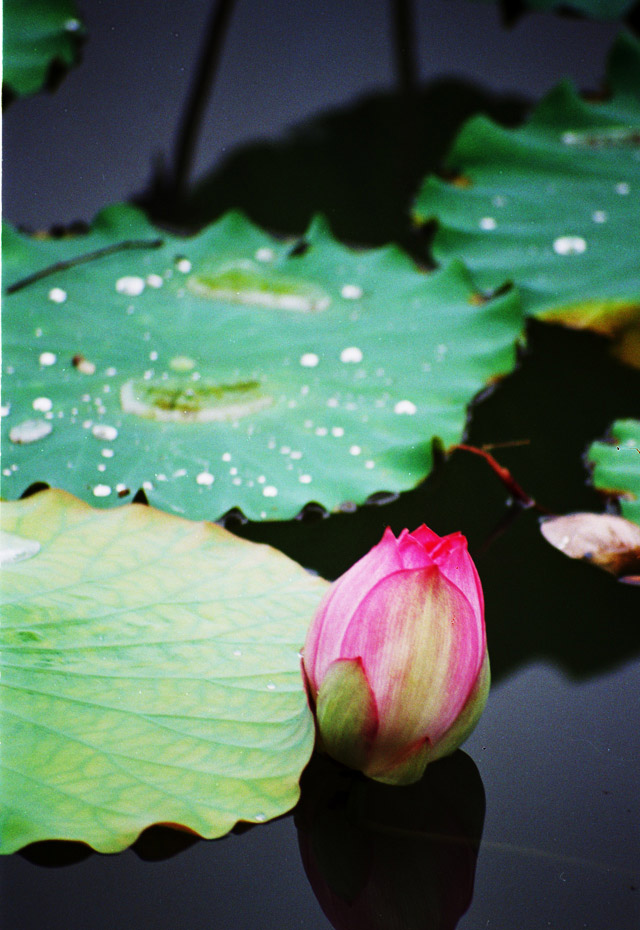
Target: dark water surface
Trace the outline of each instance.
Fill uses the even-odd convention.
[[[385,527],[413,529],[424,521],[440,534],[461,530],[468,536],[486,593],[488,637],[494,683],[485,715],[462,752],[434,766],[416,789],[376,789],[317,759],[305,780],[301,805],[293,815],[210,842],[155,829],[124,853],[104,857],[72,844],[43,844],[0,860],[0,925],[7,930],[107,930],[348,928],[461,930],[638,930],[640,918],[640,593],[589,565],[573,562],[548,546],[538,531],[539,512],[510,509],[505,489],[481,459],[457,451],[420,487],[383,506],[271,525],[230,523],[230,529],[247,538],[268,542],[329,579],[336,577],[379,540]],[[343,151],[341,134],[352,124],[352,156],[325,165],[324,182],[297,183],[294,209],[278,214],[274,191],[241,205],[275,229],[297,233],[307,208],[325,207],[340,234],[371,242],[395,237],[407,213],[396,192],[414,187],[429,161],[425,139],[415,168],[377,214],[363,196],[362,212],[339,211],[336,190],[354,191],[353,168],[372,155],[370,130],[382,113],[395,126],[392,60],[386,36],[388,5],[381,2],[239,3],[197,162],[199,172],[230,158],[199,217],[221,208],[234,177],[239,204],[248,174],[264,172],[265,153],[232,153],[239,142],[270,137],[330,106],[343,108],[320,129],[270,155],[284,203],[289,164],[315,164]],[[83,4],[91,31],[81,68],[69,75],[56,96],[14,102],[5,117],[4,204],[7,219],[35,228],[90,218],[99,207],[141,192],[149,183],[152,157],[169,147],[207,7],[205,2],[111,4],[93,0]],[[603,509],[605,503],[587,483],[583,452],[617,418],[640,415],[640,374],[615,364],[599,337],[531,324],[518,370],[471,411],[467,442],[508,444],[494,453],[542,508],[558,513]],[[451,117],[451,100],[458,95],[458,117],[473,105],[514,118],[521,97],[538,97],[567,72],[590,89],[598,85],[615,26],[531,15],[508,34],[491,4],[417,2],[422,80],[454,75],[462,84],[423,92]],[[354,100],[374,90],[380,97],[365,113]],[[378,190],[390,189],[397,179],[385,176],[381,157]]]
[[[464,749],[476,762],[486,794],[486,812],[470,908],[459,924],[460,928],[578,928],[632,930],[640,923],[638,767],[640,744],[637,722],[640,669],[637,663],[579,684],[547,665],[535,664],[496,686],[482,722]],[[330,928],[305,873],[298,844],[308,842],[290,817],[217,841],[199,841],[161,861],[145,861],[140,855],[158,855],[154,847],[108,856],[93,854],[75,864],[57,865],[64,860],[63,847],[32,847],[28,854],[36,863],[19,854],[3,860],[2,927],[56,930],[147,927],[166,928]],[[443,928],[454,925],[431,919],[437,899],[419,847],[414,851],[418,880],[400,887],[411,899],[415,922],[394,923],[389,910],[378,907],[382,919],[363,924],[344,922],[336,926]],[[467,885],[455,863],[448,873],[438,875],[448,897],[466,904]],[[397,888],[398,876],[386,860],[387,872],[377,871],[377,882]],[[315,874],[316,887],[326,892],[326,883]],[[426,863],[436,869],[443,854]]]

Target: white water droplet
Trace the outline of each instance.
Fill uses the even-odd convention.
[[[113,492],[110,486],[103,484],[98,484],[93,488],[93,492],[94,496],[99,497],[106,497],[108,496]]]
[[[116,427],[106,424],[99,423],[93,426],[92,433],[95,438],[105,441],[112,441],[116,439],[118,435],[118,431]]]
[[[504,206],[506,202],[506,198],[501,195],[497,195],[492,198],[492,203],[495,207],[500,208]]]
[[[97,466],[97,470],[100,472],[104,472],[106,469],[106,465],[103,463],[99,463]]]
[[[0,565],[13,564],[28,559],[36,555],[40,551],[41,547],[40,543],[35,540],[28,539],[21,536],[0,530]]]
[[[344,428],[340,427],[332,427],[331,432],[334,437],[342,437],[344,434]]]
[[[222,461],[227,462],[231,461],[231,454],[228,452],[226,452],[222,454]]]
[[[617,194],[622,195],[628,195],[630,192],[630,184],[626,182],[620,182],[615,185],[615,190]]]
[[[593,222],[601,224],[606,222],[608,218],[606,211],[602,210],[597,210],[592,213],[592,218]]]
[[[298,479],[300,483],[304,484],[308,484],[312,482],[312,476],[308,474],[301,474]]]
[[[164,280],[160,275],[156,274],[149,274],[146,279],[147,285],[153,288],[159,288],[163,286]]]
[[[480,219],[479,223],[480,229],[488,231],[496,229],[497,225],[495,218],[488,216]]]
[[[112,458],[114,455],[114,451],[109,448],[105,448],[101,450],[101,455],[105,458]]]
[[[267,690],[271,690],[270,691],[276,690],[276,686],[274,683],[270,682],[267,685]]]
[[[192,264],[187,258],[183,258],[177,261],[176,266],[177,270],[185,274],[189,273],[192,268]]]
[[[77,357],[77,360],[74,360],[74,365],[79,372],[86,375],[90,375],[94,374],[96,370],[96,366],[94,363],[83,357]]]
[[[51,411],[53,404],[49,398],[45,397],[38,397],[32,402],[32,406],[34,410],[41,412],[46,412]]]
[[[42,352],[39,357],[39,361],[40,365],[47,367],[55,364],[57,360],[56,354],[52,352]]]
[[[196,481],[199,485],[206,486],[210,486],[214,483],[215,477],[210,473],[205,471],[200,473],[196,477]]]
[[[11,407],[11,405],[9,404],[5,404],[0,406],[0,417],[4,417],[9,415]]]
[[[145,287],[145,282],[143,278],[136,276],[123,276],[116,281],[115,288],[117,292],[129,296],[137,296],[141,294]]]
[[[298,460],[302,458],[302,452],[298,450],[293,450],[290,454],[290,458],[293,460]]]
[[[340,355],[340,360],[344,363],[357,363],[361,362],[363,358],[363,354],[361,349],[357,347],[348,347],[343,349]]]
[[[273,497],[277,496],[278,492],[277,488],[272,485],[267,485],[262,489],[263,496],[268,497]]]
[[[142,488],[146,491],[152,491],[154,488],[153,483],[150,481],[143,481],[142,486]]]
[[[233,652],[234,657],[238,657],[242,656],[242,652],[240,649],[235,649]]]
[[[577,236],[560,236],[553,243],[553,248],[556,254],[564,256],[569,255],[581,254],[585,252],[587,244],[584,238]]]
[[[116,491],[118,494],[118,496],[125,496],[130,493],[128,487],[123,483],[118,483],[116,486]]]
[[[149,353],[149,359],[152,361],[157,361],[158,357],[158,352],[154,350]]]
[[[317,427],[314,432],[318,436],[323,437],[321,436],[326,436],[328,433],[328,429],[325,427]]]
[[[67,292],[62,289],[58,287],[54,287],[49,291],[48,296],[52,302],[60,304],[65,302],[67,298]]]
[[[363,292],[362,288],[358,285],[354,284],[345,284],[341,289],[341,295],[344,299],[348,299],[352,300],[359,299],[363,296]]]
[[[16,444],[26,444],[38,441],[48,435],[52,432],[52,427],[50,423],[44,420],[27,420],[11,428],[9,435],[10,441]]]
[[[275,254],[272,249],[265,247],[261,247],[256,250],[255,255],[256,260],[263,262],[269,262],[274,260]]]
[[[183,477],[187,475],[187,470],[183,468],[180,468],[173,472],[173,476],[171,477],[176,478]]]
[[[319,358],[317,354],[313,353],[304,353],[301,357],[299,361],[301,366],[310,368],[315,367],[319,364]]]
[[[366,469],[373,469],[375,466],[375,462],[372,460],[366,460],[364,464]]]
[[[362,450],[360,449],[362,448],[357,445],[352,445],[349,450],[350,454],[354,456],[360,455]]]
[[[408,400],[401,400],[396,403],[394,407],[394,411],[396,414],[407,415],[412,415],[416,413],[417,409],[416,405],[412,402]]]
[[[258,822],[265,822],[267,818],[265,814],[263,813],[259,813],[254,816],[254,820]]]

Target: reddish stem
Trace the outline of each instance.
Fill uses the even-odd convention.
[[[533,507],[542,510],[531,496],[527,494],[521,486],[514,479],[508,469],[500,465],[496,459],[488,452],[484,449],[470,445],[464,444],[456,444],[452,448],[457,449],[475,454],[483,458],[489,465],[513,497],[524,507],[528,508]]]

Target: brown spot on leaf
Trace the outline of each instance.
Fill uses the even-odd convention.
[[[473,187],[473,181],[465,175],[459,175],[451,179],[450,183],[454,186],[461,189],[467,189]]]
[[[95,364],[87,359],[81,354],[77,354],[73,356],[72,361],[73,366],[79,371],[84,374],[94,374],[96,370]]]

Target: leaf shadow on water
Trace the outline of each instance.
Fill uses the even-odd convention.
[[[486,599],[486,617],[493,681],[497,681],[529,663],[544,658],[576,678],[591,677],[618,666],[640,653],[637,589],[621,583],[592,566],[571,560],[547,544],[539,530],[539,513],[512,505],[503,486],[481,458],[456,450],[421,485],[381,506],[368,505],[351,512],[284,523],[248,523],[231,527],[241,536],[273,545],[330,580],[338,576],[377,543],[388,524],[397,533],[405,527],[412,529],[425,522],[440,535],[461,530],[467,537],[482,580]],[[605,338],[530,321],[527,346],[516,371],[472,407],[465,441],[477,446],[492,445],[494,455],[544,510],[561,513],[579,510],[602,511],[607,503],[589,484],[583,456],[593,438],[603,435],[615,416],[639,415],[640,373],[612,361]]]
[[[325,112],[296,126],[276,142],[257,142],[241,147],[196,183],[178,211],[168,198],[162,177],[157,177],[138,200],[155,220],[200,227],[230,209],[242,209],[253,221],[279,234],[303,234],[314,214],[321,213],[327,216],[334,234],[341,240],[366,245],[381,245],[393,241],[423,258],[422,235],[410,226],[409,209],[423,176],[437,171],[463,121],[479,111],[506,125],[519,124],[528,108],[522,98],[495,95],[461,79],[450,78],[431,83],[412,96],[395,93],[377,93],[357,101],[348,107]]]

